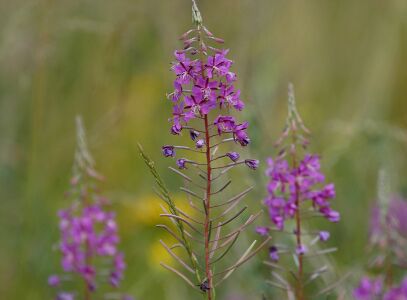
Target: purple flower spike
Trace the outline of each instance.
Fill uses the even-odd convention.
[[[60,283],[60,279],[58,275],[51,275],[50,277],[49,275],[48,281],[48,285],[54,287],[58,286]]]
[[[86,288],[84,292],[90,295],[97,291],[98,298],[105,298],[101,294],[109,289],[104,286],[109,279],[107,274],[116,272],[118,276],[113,286],[118,287],[122,279],[125,265],[123,255],[118,252],[119,239],[115,213],[109,210],[109,201],[98,192],[97,182],[103,179],[94,169],[94,163],[87,149],[84,129],[78,117],[77,124],[78,145],[75,156],[74,172],[75,184],[71,188],[69,195],[73,195],[73,202],[69,207],[58,212],[60,237],[59,246],[62,269],[69,274],[69,280],[76,281]],[[76,298],[84,298],[76,290],[69,293],[60,290],[54,299],[61,300],[72,300]],[[65,282],[59,276],[53,275],[48,278],[48,285],[59,288]],[[173,146],[163,146],[163,154],[167,156],[173,156]]]
[[[245,162],[246,165],[251,169],[255,170],[257,169],[259,164],[259,160],[250,159],[246,159]]]
[[[167,145],[162,147],[162,152],[165,157],[174,157],[175,155],[175,153],[174,146]]]
[[[178,159],[176,163],[180,170],[181,169],[186,169],[186,160],[181,158],[182,159]]]
[[[272,261],[277,262],[279,260],[279,256],[277,247],[273,246],[272,245],[269,249],[269,256]]]
[[[230,182],[223,187],[216,191],[211,182],[227,173],[233,167],[245,164],[252,169],[257,169],[259,162],[253,159],[241,160],[238,152],[227,152],[226,147],[246,146],[250,141],[247,130],[249,123],[239,120],[237,115],[244,109],[244,103],[242,99],[240,90],[236,88],[235,81],[238,77],[231,70],[233,63],[228,57],[228,50],[219,48],[223,40],[214,36],[203,24],[202,18],[195,0],[192,3],[193,21],[196,27],[185,32],[181,37],[183,44],[182,49],[174,51],[174,58],[171,69],[175,76],[174,81],[174,90],[166,95],[172,108],[171,125],[173,134],[179,134],[183,128],[188,129],[193,145],[182,145],[176,146],[177,151],[187,152],[183,158],[176,160],[178,168],[187,170],[177,173],[195,185],[205,190],[205,200],[197,210],[205,212],[198,223],[203,225],[197,230],[205,241],[210,240],[212,218],[217,216],[220,210],[212,211],[216,206],[211,204],[216,201],[212,195],[219,196]],[[190,257],[193,267],[204,265],[204,270],[196,269],[197,277],[204,279],[197,285],[200,291],[210,299],[215,289],[213,280],[214,272],[214,267],[211,262],[213,253],[208,250],[209,244],[205,243],[198,251],[200,258]],[[194,183],[195,175],[199,176],[205,183]],[[193,253],[186,247],[188,257]],[[186,234],[183,239],[194,238]],[[199,173],[189,177],[195,171]],[[200,263],[201,258],[207,263]],[[194,154],[193,158],[187,155]]]
[[[230,158],[233,162],[235,162],[240,158],[240,154],[236,152],[229,152],[225,154],[227,155],[226,156]]]
[[[203,148],[204,144],[205,146],[205,141],[202,139],[201,139],[197,141],[196,144],[196,148],[200,149]]]
[[[335,196],[335,184],[325,182],[325,174],[321,171],[320,156],[307,153],[308,141],[307,136],[310,132],[305,126],[296,107],[293,86],[289,85],[288,113],[286,125],[280,137],[275,144],[278,148],[276,158],[267,159],[268,168],[265,175],[269,177],[267,188],[268,194],[263,203],[268,209],[270,221],[277,230],[284,231],[286,221],[292,224],[293,230],[283,232],[294,235],[293,242],[288,245],[283,245],[284,249],[291,249],[297,256],[293,273],[298,278],[294,288],[297,299],[309,299],[313,298],[304,287],[308,282],[304,280],[303,274],[304,266],[304,255],[309,251],[304,243],[311,247],[319,241],[325,242],[331,237],[329,232],[316,230],[315,236],[309,244],[306,236],[310,234],[304,230],[304,211],[310,211],[314,216],[323,217],[332,222],[338,222],[341,214],[331,209],[331,201]],[[234,138],[240,142],[244,137],[245,123],[234,127]],[[310,249],[310,253],[319,253],[319,249]],[[291,269],[291,265],[286,265],[282,268]],[[281,263],[290,263],[285,261]]]
[[[269,232],[269,228],[265,227],[264,227],[258,226],[260,227],[256,227],[256,233],[257,233],[263,236],[267,236]]]
[[[330,233],[327,231],[320,231],[319,234],[319,240],[324,242],[328,240],[330,237]]]

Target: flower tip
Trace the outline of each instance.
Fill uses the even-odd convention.
[[[246,159],[245,161],[246,167],[247,165],[250,169],[255,170],[258,168],[259,164],[259,160],[251,159]]]
[[[203,139],[199,139],[196,143],[196,148],[200,149],[203,148],[204,144],[205,146],[205,141]]]
[[[182,158],[180,160],[179,158],[176,162],[177,165],[179,169],[186,169],[186,160]]]
[[[234,162],[235,162],[240,158],[240,154],[236,152],[230,152],[226,153],[226,156]]]
[[[174,157],[175,155],[175,153],[174,146],[168,145],[166,145],[162,147],[162,152],[165,157]]]

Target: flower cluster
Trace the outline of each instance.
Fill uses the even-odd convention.
[[[229,135],[228,141],[233,141],[245,147],[251,142],[247,132],[248,122],[238,122],[235,117],[229,114],[231,109],[242,111],[244,107],[244,103],[241,99],[239,90],[234,85],[237,78],[236,74],[231,71],[232,61],[227,58],[228,50],[216,48],[208,45],[207,41],[213,41],[217,43],[223,43],[222,39],[216,38],[205,26],[201,25],[196,29],[190,30],[183,35],[184,46],[183,50],[176,50],[174,54],[175,60],[172,64],[171,70],[175,73],[174,91],[167,96],[172,102],[173,106],[171,133],[178,136],[185,129],[189,130],[189,135],[194,144],[195,151],[205,151],[208,143],[206,133],[212,138]],[[176,157],[176,148],[187,149],[181,146],[164,145],[162,149],[164,157]],[[188,164],[193,164],[193,162],[181,157],[177,162],[178,169],[186,169]],[[197,130],[193,127],[192,120],[206,120],[205,129]],[[235,164],[241,156],[236,152],[229,152],[221,157],[227,157]],[[247,160],[240,162],[252,169],[256,169],[258,165],[258,160]],[[209,118],[209,114],[215,110],[219,111],[212,118]]]
[[[394,286],[390,288],[386,291],[384,283],[382,278],[380,277],[373,279],[364,276],[360,282],[358,287],[354,290],[353,295],[356,300],[400,300],[407,299],[407,278],[404,279],[399,286]]]
[[[362,278],[358,286],[353,293],[355,299],[360,300],[374,299],[381,300],[396,300],[407,299],[407,278],[404,279],[399,286],[393,286],[394,277],[399,277],[397,271],[405,266],[407,259],[405,251],[405,247],[407,235],[407,201],[397,196],[388,196],[378,201],[381,205],[377,204],[373,207],[371,214],[370,223],[369,241],[373,255],[369,264],[369,269],[374,269],[374,274],[382,274],[374,279],[367,277]]]
[[[290,167],[286,160],[278,160],[268,159],[268,168],[266,173],[270,178],[268,189],[269,194],[264,202],[268,209],[272,221],[280,231],[284,228],[284,221],[288,218],[293,218],[298,208],[296,202],[297,197],[301,202],[312,201],[312,206],[331,222],[338,222],[340,218],[340,214],[330,208],[330,199],[335,198],[335,189],[332,183],[318,187],[325,182],[325,177],[320,169],[320,160],[318,156],[307,154],[297,167]]]
[[[174,91],[167,96],[173,101],[173,114],[171,132],[174,134],[180,134],[182,130],[191,120],[202,117],[209,114],[213,109],[233,108],[239,111],[243,110],[244,104],[240,97],[240,90],[235,88],[234,83],[237,78],[235,73],[231,72],[232,61],[227,58],[228,50],[211,47],[205,44],[204,38],[218,42],[223,42],[219,39],[215,38],[204,26],[202,30],[189,30],[183,37],[185,46],[183,50],[176,50],[174,54],[175,60],[171,68],[176,76],[174,83]],[[250,140],[246,132],[248,126],[247,122],[242,123],[238,123],[233,116],[220,114],[211,125],[216,126],[219,134],[226,133],[232,133],[235,140],[244,146],[248,144]],[[196,32],[198,35],[188,39],[189,35]],[[214,52],[210,55],[207,53],[210,51]],[[200,52],[201,56],[197,57]]]
[[[84,281],[89,292],[94,292],[97,288],[97,277],[106,276],[113,289],[118,287],[123,277],[123,272],[126,266],[123,253],[119,251],[117,247],[119,240],[114,212],[109,211],[105,209],[106,204],[102,201],[93,203],[74,203],[70,208],[59,211],[59,226],[61,238],[59,245],[59,249],[62,256],[61,263],[64,272],[77,275]],[[49,285],[55,287],[59,287],[62,281],[72,277],[67,276],[51,275],[48,280]],[[74,294],[66,292],[58,293],[57,299],[74,299]],[[108,261],[107,265],[98,267],[96,261],[100,258]],[[133,299],[129,296],[124,296],[120,299]]]
[[[90,294],[96,294],[100,289],[107,290],[103,285],[108,282],[111,289],[117,289],[123,277],[123,273],[126,266],[123,253],[118,250],[119,236],[114,212],[108,210],[108,200],[99,195],[95,184],[103,178],[93,168],[94,163],[87,148],[84,129],[80,118],[77,118],[78,145],[75,157],[74,175],[71,181],[71,191],[67,194],[75,199],[69,208],[58,211],[60,236],[59,249],[61,256],[61,263],[64,274],[60,275],[51,275],[48,279],[48,285],[57,288],[58,292],[55,299],[60,300],[67,300],[82,299],[77,291],[64,291],[62,284],[66,281],[79,281],[85,283],[83,299],[90,299]],[[129,300],[133,297],[119,293],[111,292],[115,299]]]
[[[323,217],[332,222],[339,222],[340,214],[331,208],[330,200],[335,198],[335,188],[333,183],[326,183],[324,174],[321,170],[320,157],[316,155],[310,154],[306,150],[309,144],[307,136],[310,132],[305,126],[296,108],[293,85],[290,83],[288,97],[288,114],[285,129],[276,144],[278,151],[278,157],[268,159],[268,168],[265,175],[269,177],[267,188],[268,195],[263,202],[268,211],[272,226],[256,227],[256,233],[267,237],[271,231],[294,235],[293,244],[275,243],[269,247],[270,267],[279,262],[278,271],[274,268],[274,278],[277,282],[269,281],[272,286],[281,286],[282,281],[287,293],[294,293],[296,299],[306,299],[311,298],[304,287],[308,283],[321,276],[321,269],[315,268],[315,264],[309,264],[303,257],[320,256],[337,250],[334,248],[321,249],[315,246],[316,243],[329,241],[330,235],[328,231],[315,230],[308,227],[307,220],[311,217]],[[294,270],[289,261],[285,259],[280,263],[281,254],[291,254],[294,258]],[[289,227],[285,222],[292,219],[291,223]],[[293,274],[296,279],[290,282]],[[285,275],[288,280],[283,281]]]
[[[378,244],[383,243],[383,239],[385,239],[387,234],[392,233],[393,236],[396,235],[400,238],[407,239],[407,201],[397,196],[392,196],[389,200],[388,206],[386,212],[382,212],[380,207],[374,206],[371,213],[370,224],[370,240],[372,244]]]
[[[85,280],[90,290],[94,290],[97,271],[90,258],[96,256],[112,258],[112,265],[109,274],[109,281],[112,286],[117,287],[122,279],[125,266],[123,254],[117,250],[117,244],[119,240],[117,233],[117,226],[114,213],[103,210],[102,205],[97,204],[94,204],[77,209],[73,208],[59,211],[61,237],[60,248],[62,255],[62,266],[64,271],[69,272],[75,272]]]
[[[377,299],[381,296],[383,287],[383,282],[381,278],[375,279],[371,279],[367,277],[364,277],[360,282],[359,286],[354,290],[353,295],[357,300],[372,300]]]

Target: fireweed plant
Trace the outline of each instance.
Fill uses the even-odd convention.
[[[69,208],[58,211],[60,236],[58,247],[61,256],[62,274],[51,275],[48,279],[48,284],[56,290],[56,300],[74,300],[109,299],[132,300],[131,296],[118,292],[119,285],[123,277],[123,273],[126,266],[123,253],[118,250],[119,239],[115,217],[115,213],[109,210],[109,201],[101,195],[97,185],[103,178],[94,168],[94,161],[87,148],[86,137],[81,118],[77,116],[77,146],[71,182],[71,188],[67,195],[73,200]],[[83,286],[78,290],[74,290],[79,286]]]
[[[308,230],[307,221],[316,217],[323,217],[332,222],[338,222],[340,218],[339,213],[331,209],[329,201],[335,197],[334,183],[326,184],[324,175],[321,170],[319,155],[307,153],[309,130],[305,127],[296,107],[293,87],[291,83],[289,87],[287,124],[281,136],[277,141],[278,155],[275,159],[269,158],[266,174],[270,179],[267,188],[268,194],[263,203],[267,207],[272,225],[264,227],[259,227],[255,230],[261,235],[267,236],[272,232],[280,232],[292,237],[295,245],[274,243],[269,248],[269,260],[264,263],[272,268],[272,280],[266,281],[271,285],[284,290],[288,298],[300,300],[315,299],[316,295],[307,295],[307,286],[327,270],[327,266],[321,266],[314,269],[312,264],[306,260],[337,250],[333,248],[319,250],[317,243],[327,242],[331,234],[324,230]],[[328,292],[326,288],[318,293]],[[288,276],[292,277],[293,281],[288,280]],[[293,257],[293,263],[289,260]]]
[[[225,179],[227,172],[240,164],[254,170],[258,167],[258,159],[241,159],[238,151],[221,152],[221,148],[229,144],[245,147],[249,144],[250,140],[246,131],[248,127],[248,122],[238,122],[230,111],[243,111],[244,104],[240,97],[240,91],[235,88],[236,74],[231,71],[232,61],[227,58],[228,50],[216,48],[224,41],[214,36],[203,24],[202,18],[195,1],[192,1],[193,21],[196,27],[182,34],[183,49],[174,51],[175,60],[170,68],[175,74],[174,91],[167,95],[173,106],[172,125],[170,131],[173,135],[187,134],[192,146],[167,145],[162,147],[163,156],[172,158],[177,157],[176,164],[177,168],[169,168],[183,178],[185,185],[180,189],[187,194],[193,213],[188,214],[176,207],[158,176],[151,161],[144,155],[144,159],[153,173],[159,186],[159,194],[168,205],[161,216],[169,219],[176,225],[178,232],[165,225],[157,225],[170,233],[179,243],[170,247],[162,241],[163,246],[184,270],[182,272],[163,263],[161,265],[179,276],[208,300],[215,299],[215,288],[230,276],[234,270],[257,253],[267,243],[268,239],[255,249],[255,240],[237,261],[228,267],[221,269],[216,266],[229,252],[243,230],[257,218],[259,214],[249,216],[247,220],[233,229],[229,228],[240,219],[247,206],[238,210],[238,205],[251,188],[245,190],[228,199],[221,193],[228,188],[231,182]],[[189,258],[187,262],[173,250],[178,247],[183,248]],[[182,153],[180,158],[178,152]]]
[[[407,200],[397,196],[392,196],[387,193],[382,191],[385,187],[385,176],[379,172],[378,200],[371,211],[369,239],[368,251],[369,251],[368,275],[363,276],[358,286],[353,293],[354,298],[358,300],[403,300],[407,299],[407,277],[401,278],[407,267]]]

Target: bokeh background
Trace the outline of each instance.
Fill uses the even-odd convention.
[[[176,278],[158,266],[159,260],[169,260],[157,241],[164,235],[153,226],[160,221],[158,202],[152,191],[153,180],[138,155],[137,142],[152,156],[175,196],[182,200],[177,187],[181,182],[166,169],[173,161],[161,159],[160,145],[176,142],[177,138],[168,134],[170,106],[164,95],[172,88],[173,76],[169,70],[173,50],[180,46],[178,37],[191,27],[191,9],[189,0],[127,0],[107,1],[85,0],[1,0],[0,6],[0,299],[51,299],[46,277],[59,268],[57,253],[51,249],[58,239],[56,211],[68,205],[63,193],[68,189],[75,145],[75,114],[81,114],[88,129],[90,148],[97,162],[98,169],[107,179],[103,187],[105,194],[113,200],[117,209],[123,249],[129,261],[123,289],[140,299],[193,299],[197,297]],[[384,168],[389,175],[392,192],[407,195],[407,2],[403,0],[284,1],[280,0],[200,0],[199,4],[207,27],[226,40],[247,108],[243,116],[250,121],[251,155],[263,160],[276,152],[271,145],[283,127],[286,113],[286,92],[288,82],[294,82],[300,114],[313,133],[311,149],[323,156],[323,166],[328,178],[337,184],[337,197],[333,206],[342,213],[342,221],[336,225],[325,224],[332,232],[331,244],[339,246],[340,251],[331,257],[339,276],[350,270],[356,274],[364,264],[369,205],[377,196],[377,173]],[[255,259],[229,280],[226,293],[219,293],[220,299],[259,299],[263,291],[271,292],[261,279],[265,272],[259,259]],[[245,184],[256,182],[255,190],[246,200],[254,210],[260,208],[265,192],[264,163],[257,174],[243,170],[240,177]]]

